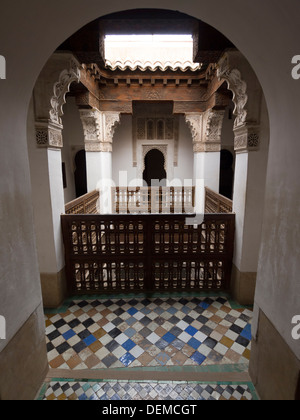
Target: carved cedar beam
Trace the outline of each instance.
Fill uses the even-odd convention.
[[[80,81],[84,87],[88,90],[90,94],[99,99],[99,88],[98,79],[95,75],[95,72],[93,72],[84,66],[83,67],[82,71],[81,69]]]
[[[188,88],[179,86],[162,86],[142,85],[123,85],[119,84],[117,90],[115,86],[104,86],[100,91],[100,100],[125,101],[139,100],[148,101],[196,101],[203,100],[206,90],[205,88],[201,86]]]
[[[99,110],[105,112],[111,111],[114,112],[126,114],[131,114],[133,113],[133,109],[132,100],[128,101],[118,101],[104,100],[100,100],[99,103]]]
[[[75,96],[76,103],[78,107],[82,108],[86,107],[89,108],[93,108],[100,109],[99,106],[99,99],[92,94],[91,92],[87,91],[84,92],[76,93]]]

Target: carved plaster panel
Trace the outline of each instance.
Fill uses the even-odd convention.
[[[111,113],[107,112],[103,114],[105,119],[105,126],[104,141],[112,143],[115,130],[117,126],[120,122],[120,113]]]
[[[221,134],[225,111],[209,110],[203,113],[185,114],[185,119],[190,128],[193,140],[193,147],[194,153],[207,152],[219,152],[221,149]]]
[[[234,130],[235,137],[234,141],[235,147],[235,151],[238,153],[244,152],[255,151],[259,149],[260,143],[260,136],[259,127],[257,126],[245,126],[238,129]]]
[[[112,152],[112,145],[115,128],[120,121],[120,113],[104,113],[96,109],[81,109],[80,114],[84,132],[85,144],[85,150],[89,152]]]
[[[36,126],[36,143],[38,147],[46,147],[62,148],[63,146],[63,140],[62,131],[59,127],[49,124],[40,122],[39,124],[37,121]]]

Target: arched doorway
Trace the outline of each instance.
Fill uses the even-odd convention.
[[[229,150],[223,149],[221,150],[220,165],[220,184],[219,193],[224,196],[232,200],[233,195],[233,191],[234,173],[233,166],[234,158],[232,154]]]
[[[76,154],[75,158],[75,162],[76,168],[74,172],[75,183],[76,195],[77,198],[82,196],[86,194],[87,192],[87,185],[86,164],[86,155],[85,150],[81,150]]]
[[[163,153],[157,149],[153,149],[148,152],[145,158],[145,169],[143,173],[143,179],[147,186],[151,186],[155,183],[159,182],[160,186],[166,186],[166,181],[167,175],[165,169],[165,159]]]

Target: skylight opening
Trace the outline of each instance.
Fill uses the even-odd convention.
[[[159,67],[165,69],[166,67],[173,68],[185,68],[189,67],[195,69],[200,65],[193,62],[193,36],[189,34],[180,35],[176,34],[161,35],[163,34],[154,34],[152,35],[107,35],[105,39],[105,57],[107,66],[113,68],[124,68],[129,67],[133,69],[137,67],[142,68],[155,68]]]

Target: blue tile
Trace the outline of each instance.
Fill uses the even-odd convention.
[[[137,331],[132,328],[128,328],[130,329],[127,329],[124,333],[126,336],[130,338],[134,336],[137,332]]]
[[[169,355],[163,352],[162,352],[158,354],[155,359],[156,359],[156,360],[161,366],[165,366],[170,359]]]
[[[128,352],[136,346],[136,344],[130,339],[128,339],[122,346],[126,351],[127,349],[127,353]]]
[[[177,312],[178,312],[178,309],[177,309],[173,307],[172,307],[168,309],[167,312],[173,315]]]
[[[190,313],[192,309],[187,306],[183,306],[181,309],[181,313],[182,312],[186,314]]]
[[[211,305],[205,302],[202,302],[198,305],[204,309],[206,309]]]
[[[169,343],[169,344],[173,342],[176,338],[174,335],[169,332],[165,334],[162,338],[164,340]]]
[[[196,350],[200,347],[201,343],[201,342],[197,340],[193,337],[187,344]]]
[[[186,331],[189,335],[194,336],[198,331],[197,329],[191,326],[190,326],[186,328],[185,333]]]
[[[240,335],[245,338],[249,340],[250,342],[252,338],[251,326],[252,325],[248,324],[247,325],[241,333]]]
[[[65,340],[68,340],[77,334],[72,330],[70,330],[68,331],[67,332],[63,334],[63,336]]]
[[[137,322],[137,319],[133,317],[132,317],[128,319],[127,318],[126,323],[130,326],[131,326]]]
[[[196,351],[191,357],[191,359],[197,363],[199,365],[200,365],[205,361],[206,357],[198,352]]]
[[[89,336],[83,340],[86,345],[88,346],[92,344],[96,341],[98,340],[92,335]]]
[[[123,363],[125,367],[128,367],[135,359],[135,357],[129,353],[128,352],[120,358],[121,363]]]
[[[132,316],[136,314],[138,311],[136,308],[130,308],[127,312]]]
[[[82,395],[77,398],[81,401],[86,400],[87,400],[87,398],[86,394],[82,394]]]

